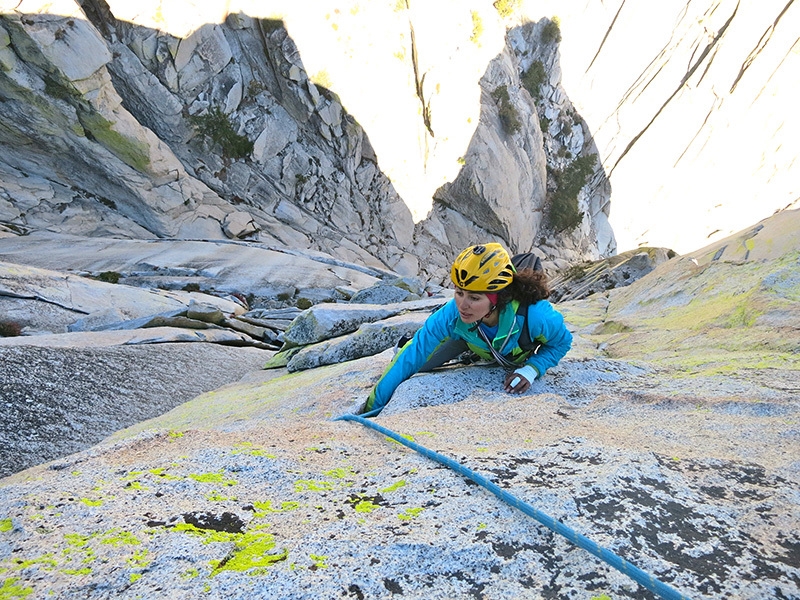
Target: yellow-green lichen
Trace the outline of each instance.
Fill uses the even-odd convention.
[[[205,495],[206,499],[212,502],[217,502],[236,501],[239,499],[235,496],[226,496],[222,494],[217,490],[213,490]]]
[[[294,483],[294,488],[295,492],[300,493],[305,491],[320,492],[330,491],[334,489],[334,484],[328,481],[320,480],[312,480],[299,480]]]
[[[225,479],[224,472],[218,471],[220,472],[196,474],[189,474],[189,478],[201,483],[216,483],[228,486],[233,486],[239,483],[234,479]]]
[[[148,144],[120,133],[113,128],[113,124],[97,112],[78,110],[78,117],[80,122],[87,134],[111,152],[128,165],[140,172],[145,173],[150,163],[149,149]]]
[[[129,575],[129,579],[130,583],[134,583],[139,580],[142,576],[142,574],[140,573],[132,573]]]
[[[328,557],[324,555],[310,554],[310,559],[314,562],[314,567],[319,568],[328,568],[326,561]]]
[[[162,480],[171,481],[183,480],[185,478],[178,476],[172,475],[165,472],[164,468],[154,468],[147,471],[151,474]]]
[[[198,568],[191,568],[185,571],[180,574],[181,579],[188,580],[196,578],[200,575]]]
[[[343,479],[350,475],[356,474],[352,467],[347,468],[335,468],[324,472],[324,476],[325,475],[331,478],[338,479]]]
[[[127,559],[127,563],[133,568],[146,568],[153,560],[150,558],[148,549],[142,548],[134,552],[132,556]]]
[[[421,507],[415,508],[409,508],[397,515],[399,519],[405,521],[409,521],[417,517],[425,509]]]
[[[9,600],[19,598],[25,598],[29,596],[33,593],[33,588],[29,587],[22,587],[22,585],[18,585],[19,578],[15,578],[11,578],[5,579],[0,587],[0,600]]]
[[[409,434],[397,434],[401,437],[409,441],[414,442],[415,440],[413,436]],[[388,441],[401,445],[402,445],[401,442],[387,436],[385,439]]]
[[[87,506],[92,507],[94,507],[99,506],[103,504],[103,500],[101,499],[94,500],[87,498],[83,497],[79,500]]]
[[[70,563],[89,564],[96,559],[96,552],[89,546],[89,542],[96,534],[85,535],[73,533],[71,534],[65,534],[64,539],[67,545],[62,551],[62,556],[65,563]]]
[[[300,503],[295,501],[283,501],[279,509],[272,506],[272,500],[267,500],[263,502],[257,501],[252,503],[256,511],[254,515],[255,518],[262,518],[268,514],[275,513],[285,512],[298,509],[300,507]]]
[[[406,485],[406,480],[400,480],[389,486],[380,490],[381,493],[387,493],[395,491]]]
[[[46,570],[51,570],[57,568],[58,564],[53,554],[51,552],[38,557],[30,559],[15,558],[11,560],[12,569],[21,570],[36,566],[40,566]]]
[[[234,544],[234,548],[222,559],[211,561],[212,577],[225,570],[238,571],[248,571],[254,575],[263,573],[263,569],[288,557],[288,550],[285,549],[276,554],[271,552],[275,547],[274,536],[270,534],[257,529],[253,531],[242,533],[232,533],[201,529],[189,524],[179,524],[172,530],[202,537],[205,544],[225,542]]]
[[[263,457],[272,459],[276,458],[276,456],[267,452],[265,449],[255,446],[250,442],[241,442],[234,445],[232,452],[235,455],[243,454],[252,456]]]
[[[12,530],[13,528],[13,523],[11,518],[6,518],[4,519],[0,519],[0,532],[7,532]]]
[[[362,499],[354,504],[354,510],[359,513],[370,513],[380,506],[367,499]]]
[[[131,533],[123,530],[115,529],[111,529],[100,537],[100,543],[115,546],[115,547],[123,545],[138,545],[141,543],[139,539]]]

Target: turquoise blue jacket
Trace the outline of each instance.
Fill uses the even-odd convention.
[[[414,336],[400,351],[388,366],[367,400],[365,411],[383,409],[398,386],[418,371],[440,344],[450,338],[458,338],[466,341],[471,350],[484,358],[491,359],[492,357],[487,345],[473,328],[474,324],[466,324],[461,320],[454,300],[450,300],[441,308],[432,314]],[[527,364],[535,368],[540,378],[550,367],[555,366],[571,347],[572,337],[566,326],[562,315],[545,299],[528,306],[527,324],[531,340],[539,341],[542,345],[536,354],[525,353],[519,346],[518,342],[524,318],[516,313],[520,303],[515,301],[505,305],[500,311],[497,333],[491,345],[502,355],[520,366]]]

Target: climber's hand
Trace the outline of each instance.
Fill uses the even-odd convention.
[[[509,393],[520,394],[526,392],[530,387],[530,382],[523,376],[516,372],[512,372],[505,375],[504,386],[505,391]]]

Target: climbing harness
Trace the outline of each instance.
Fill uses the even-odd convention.
[[[334,419],[337,420],[357,422],[386,436],[414,450],[424,456],[439,463],[464,476],[489,491],[508,504],[516,508],[556,533],[561,535],[580,548],[585,550],[631,578],[644,587],[665,600],[689,600],[688,596],[683,594],[632,564],[623,558],[604,548],[560,522],[507,492],[478,473],[445,456],[409,440],[392,431],[365,418],[379,414],[380,408],[361,415],[345,414]]]

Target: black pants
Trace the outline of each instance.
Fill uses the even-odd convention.
[[[466,342],[461,339],[457,339],[449,338],[438,347],[430,356],[424,365],[417,372],[428,372],[459,356],[461,354],[469,349]]]

